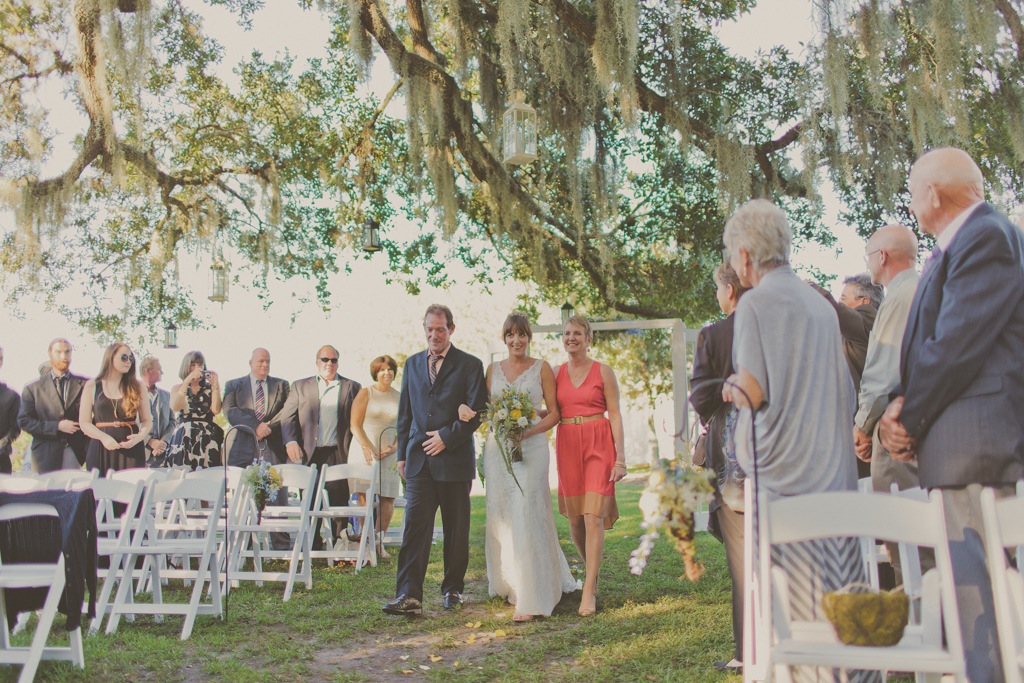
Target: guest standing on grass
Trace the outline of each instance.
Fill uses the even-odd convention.
[[[541,419],[536,418],[521,436],[522,462],[512,462],[513,473],[509,473],[492,431],[488,435],[483,454],[486,489],[486,527],[485,548],[489,593],[506,598],[515,608],[513,622],[528,622],[539,616],[550,616],[564,594],[579,589],[578,583],[573,577],[559,543],[552,510],[549,471],[550,454],[546,434],[559,420],[554,374],[548,362],[528,356],[533,329],[525,315],[514,313],[503,323],[502,334],[509,356],[488,366],[486,379],[489,395],[493,400],[510,387],[529,396],[534,407],[539,410],[543,404],[549,412]],[[464,405],[459,412],[465,421],[477,414]]]
[[[769,496],[788,496],[814,492],[855,490],[857,477],[850,421],[856,407],[853,386],[844,356],[838,321],[833,307],[794,273],[789,264],[792,232],[784,212],[767,200],[757,199],[744,204],[728,221],[723,235],[730,262],[743,285],[753,287],[737,303],[733,341],[735,373],[723,390],[723,398],[740,408],[735,435],[738,462]],[[773,562],[790,576],[791,608],[797,620],[826,621],[820,602],[822,594],[865,579],[857,539],[829,539],[774,547]],[[796,667],[796,681],[832,680],[832,670]],[[851,671],[850,681],[878,681],[876,672]],[[756,431],[756,464],[750,451],[751,431]]]
[[[377,520],[378,557],[389,558],[383,547],[383,537],[390,525],[394,510],[394,502],[401,492],[401,479],[398,474],[397,459],[397,421],[400,393],[393,386],[397,371],[397,362],[388,354],[374,359],[370,366],[370,374],[375,383],[360,390],[352,404],[351,430],[354,437],[359,443],[366,463],[371,465],[379,461],[379,484],[380,508]],[[360,504],[365,504],[365,496],[369,483],[361,480],[351,480],[350,487],[360,495]]]
[[[470,518],[470,488],[476,473],[473,435],[479,425],[478,416],[465,423],[459,419],[459,408],[463,403],[478,412],[484,408],[487,398],[482,363],[476,358],[454,347],[450,341],[456,327],[449,307],[435,304],[427,308],[423,323],[428,349],[410,357],[405,365],[398,417],[398,473],[405,478],[407,499],[406,522],[398,563],[395,599],[381,607],[387,614],[410,615],[422,613],[423,584],[429,560],[436,512],[440,507],[444,536],[444,576],[441,586],[444,608],[450,610],[462,607],[465,576],[468,565]]]
[[[744,520],[743,511],[735,511],[723,498],[720,486],[726,482],[726,467],[724,449],[726,423],[732,407],[722,399],[722,382],[734,373],[732,358],[733,352],[734,312],[741,297],[747,290],[727,260],[719,266],[714,277],[717,289],[717,299],[725,318],[704,328],[698,336],[693,363],[692,390],[689,400],[696,411],[705,430],[705,462],[701,465],[715,472],[715,493],[711,504],[709,529],[715,537],[723,542],[732,583],[732,617],[734,644],[734,654],[731,661],[716,662],[715,666],[720,670],[741,670],[743,654]]]
[[[32,468],[34,472],[42,474],[61,469],[80,469],[85,462],[86,450],[89,439],[80,429],[79,421],[81,394],[87,378],[69,372],[73,350],[70,342],[63,338],[57,338],[50,342],[48,350],[49,368],[40,373],[39,379],[26,385],[22,393],[18,421],[21,430],[32,435],[31,452]]]
[[[113,343],[105,350],[97,378],[88,381],[83,389],[79,419],[82,431],[90,438],[86,459],[86,467],[99,469],[99,477],[105,477],[108,471],[142,467],[145,463],[145,445],[152,427],[148,390],[137,380],[135,356],[126,344]]]
[[[192,350],[184,356],[178,373],[183,382],[171,390],[171,409],[177,413],[177,423],[167,450],[167,465],[185,465],[193,469],[223,465],[221,453],[224,435],[221,427],[214,422],[214,417],[220,412],[222,400],[217,372],[208,371],[203,353]]]
[[[558,488],[559,511],[569,519],[572,539],[587,568],[579,612],[582,617],[595,614],[600,565],[603,552],[605,530],[611,529],[618,517],[614,485],[626,475],[623,429],[617,381],[613,369],[588,357],[588,351],[593,339],[589,321],[581,316],[572,316],[563,327],[563,345],[570,358],[555,373],[557,404],[560,416],[556,440],[556,456],[559,479]]]

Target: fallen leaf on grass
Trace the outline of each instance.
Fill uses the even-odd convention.
[[[471,634],[471,635],[467,636],[466,641],[468,644],[472,644],[476,641],[476,636]]]
[[[430,670],[430,667],[425,665],[420,665],[419,667],[421,670],[428,671]]]
[[[507,635],[505,631],[500,629],[494,632],[494,637],[504,637]]]
[[[458,667],[460,664],[460,662],[459,661],[455,661],[453,665],[454,667]]]
[[[413,674],[414,672],[413,670],[409,669],[405,669],[401,670],[402,675],[403,674]]]
[[[404,656],[400,656],[400,660],[405,661],[409,659],[409,655],[402,655]]]
[[[476,622],[468,622],[464,625],[468,628],[470,628],[477,629],[481,627],[482,622],[478,621]]]
[[[435,663],[442,660],[443,658],[444,657],[438,655],[432,654],[430,654],[429,657],[430,661]]]

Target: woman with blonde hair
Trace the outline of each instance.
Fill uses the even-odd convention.
[[[148,391],[137,379],[135,356],[127,345],[113,342],[105,350],[97,378],[88,381],[83,389],[79,418],[81,430],[91,438],[87,448],[86,465],[88,469],[97,468],[102,478],[109,471],[143,466],[145,462],[144,445],[152,428]]]

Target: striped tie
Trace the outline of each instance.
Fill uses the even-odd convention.
[[[438,368],[437,367],[438,363],[442,360],[442,356],[438,355],[437,356],[431,355],[429,357],[429,380],[431,385],[433,385],[437,377]]]
[[[257,384],[255,400],[255,415],[258,421],[262,421],[266,415],[266,407],[265,394],[263,386],[263,380],[258,380]]]

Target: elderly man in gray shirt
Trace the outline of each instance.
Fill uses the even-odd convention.
[[[916,463],[895,462],[881,445],[873,432],[889,401],[889,394],[899,385],[900,351],[909,312],[919,278],[915,268],[918,244],[916,237],[910,229],[901,225],[887,225],[874,233],[865,246],[865,261],[873,282],[886,288],[886,295],[879,308],[869,340],[853,433],[856,452],[860,460],[871,461],[871,472],[874,491],[888,492],[892,483],[897,483],[900,489],[919,486]]]

